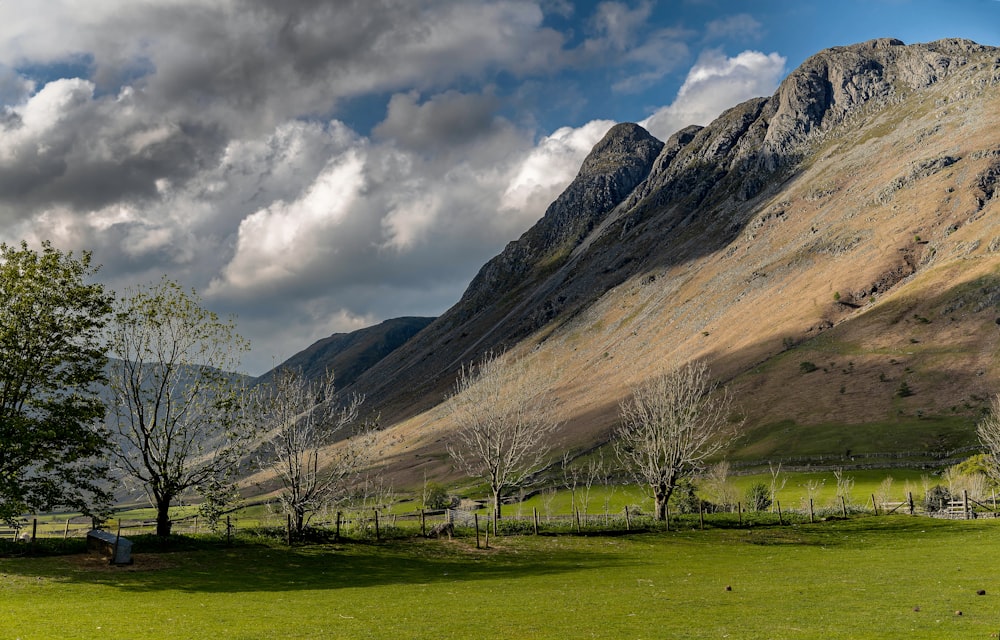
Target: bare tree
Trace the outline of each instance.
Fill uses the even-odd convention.
[[[781,468],[782,464],[779,462],[776,467],[773,463],[768,462],[769,470],[771,477],[770,488],[770,502],[769,506],[774,510],[774,506],[778,504],[778,494],[785,486],[787,482],[787,476],[783,476]]]
[[[278,497],[283,513],[292,517],[295,535],[300,538],[312,514],[325,510],[346,497],[361,469],[369,463],[374,451],[374,431],[372,423],[365,423],[354,433],[346,433],[357,420],[364,397],[357,395],[350,396],[342,406],[336,402],[334,376],[330,371],[322,380],[313,381],[306,379],[300,371],[280,367],[269,383],[255,390],[250,406],[250,417],[264,436],[264,442],[257,452],[257,468],[273,471],[283,487]]]
[[[986,414],[977,426],[978,437],[986,452],[988,459],[987,469],[994,482],[1000,482],[1000,393],[993,397],[991,411]]]
[[[229,373],[239,367],[239,353],[246,349],[246,342],[235,333],[233,320],[221,321],[215,314],[202,308],[194,292],[188,294],[177,284],[166,279],[146,288],[131,289],[119,300],[109,331],[111,356],[109,380],[112,393],[112,427],[119,440],[114,458],[120,471],[141,483],[157,512],[157,535],[166,536],[170,533],[169,507],[187,489],[200,489],[209,497],[232,493],[220,490],[236,471],[252,435],[241,418],[242,386],[239,375]]]
[[[707,488],[715,502],[726,509],[734,509],[738,500],[738,492],[729,479],[731,472],[731,465],[728,461],[724,460],[711,465],[707,470],[705,476],[705,480]]]
[[[729,443],[737,425],[731,422],[732,399],[727,390],[711,380],[708,367],[704,362],[696,361],[657,375],[634,389],[631,397],[620,405],[620,425],[616,432],[615,447],[620,461],[628,467],[638,481],[650,487],[654,498],[656,519],[665,520],[668,501],[681,479],[692,475],[705,459],[717,452]]]
[[[501,514],[501,501],[505,492],[518,487],[532,474],[541,468],[549,452],[548,436],[559,426],[553,416],[554,400],[551,390],[551,377],[546,369],[525,358],[490,352],[477,363],[464,366],[460,372],[448,404],[450,414],[458,427],[456,442],[449,450],[461,469],[472,476],[489,482],[494,505],[494,527]]]
[[[580,482],[583,470],[579,467],[573,465],[572,455],[567,450],[562,457],[561,466],[564,487],[571,492],[571,511],[575,514],[577,510],[577,487]]]

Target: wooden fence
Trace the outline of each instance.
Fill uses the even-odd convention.
[[[451,532],[456,530],[534,533],[542,531],[624,531],[643,528],[681,526],[688,527],[782,525],[794,522],[812,522],[822,518],[866,514],[878,516],[900,514],[956,519],[989,518],[999,517],[996,497],[977,502],[964,491],[962,499],[946,501],[937,511],[928,511],[909,494],[904,501],[888,501],[871,494],[868,504],[848,503],[842,498],[834,504],[817,508],[811,498],[798,509],[784,508],[776,501],[768,511],[748,511],[740,502],[730,510],[679,514],[668,511],[667,522],[655,522],[650,514],[634,506],[618,512],[587,513],[575,508],[571,513],[541,514],[534,508],[529,514],[507,504],[504,516],[495,523],[490,509],[467,510],[461,509],[427,510],[390,514],[377,510],[338,512],[326,520],[315,520],[309,524],[314,529],[326,530],[338,538],[381,538],[389,532],[428,535],[437,528]],[[90,518],[76,516],[63,519],[28,519],[21,528],[0,528],[0,539],[29,541],[35,538],[82,538],[94,527]],[[156,533],[156,520],[113,519],[103,524],[107,530],[119,532],[124,536]],[[189,517],[172,521],[172,532],[179,534],[202,534],[211,532],[204,519]],[[228,516],[215,531],[221,535],[231,536],[241,527],[238,519]],[[290,520],[279,524],[277,528],[287,528],[288,541],[292,540]]]

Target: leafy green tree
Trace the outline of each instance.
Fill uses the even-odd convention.
[[[111,500],[102,482],[106,477],[107,466],[101,462],[107,440],[103,431],[104,406],[96,390],[104,378],[105,357],[100,335],[111,310],[112,297],[98,284],[85,282],[99,269],[91,264],[91,253],[83,253],[79,258],[60,252],[45,241],[38,253],[22,242],[19,249],[0,243],[0,520],[12,525],[25,512],[67,507],[96,515]]]
[[[155,285],[129,290],[117,305],[109,332],[111,354],[112,424],[119,446],[114,452],[116,465],[123,474],[139,482],[157,511],[157,536],[170,535],[169,508],[176,498],[189,489],[199,490],[208,500],[233,493],[225,490],[238,466],[254,433],[242,416],[243,390],[240,377],[230,372],[237,370],[240,355],[248,345],[236,332],[233,319],[224,321],[201,306],[195,292],[187,293],[177,283],[164,279]]]

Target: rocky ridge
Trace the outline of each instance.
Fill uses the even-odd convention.
[[[908,415],[883,381],[936,376],[929,362],[949,360],[950,374],[920,412],[947,412],[942,399],[964,382],[981,395],[998,377],[958,375],[959,367],[981,372],[993,338],[978,335],[994,306],[986,305],[979,316],[955,316],[955,300],[988,296],[992,289],[1000,235],[994,216],[1000,161],[1000,50],[957,39],[913,45],[884,39],[818,52],[787,77],[773,96],[738,104],[706,127],[687,127],[662,144],[636,125],[616,125],[588,157],[576,179],[534,227],[488,263],[454,307],[361,376],[356,383],[402,431],[418,429],[408,446],[434,448],[435,434],[447,428],[431,410],[443,399],[458,366],[493,348],[531,348],[559,363],[566,418],[573,430],[564,437],[576,443],[601,436],[614,421],[615,408],[630,386],[665,364],[701,356],[736,386],[750,404],[747,456],[778,446],[769,425],[786,421],[859,424],[886,415]],[[797,385],[797,358],[820,360],[831,343],[855,343],[850,381]],[[903,333],[926,331],[937,329],[942,347],[923,358],[910,354],[922,340],[898,344]],[[907,317],[937,318],[952,307],[948,322],[910,325]],[[970,299],[960,309],[980,307]]]

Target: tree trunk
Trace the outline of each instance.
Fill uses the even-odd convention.
[[[667,506],[674,487],[666,484],[654,485],[655,513],[655,519],[659,521],[666,521],[667,517]]]
[[[156,535],[163,538],[169,537],[171,533],[171,528],[172,524],[169,517],[169,508],[172,500],[170,496],[156,497],[157,520],[156,521]]]
[[[294,534],[295,532],[296,539],[301,540],[304,529],[304,519],[305,515],[304,512],[296,512],[294,520],[295,529]]]
[[[498,522],[501,516],[501,490],[498,488],[493,491],[494,505],[493,522],[494,534],[498,535]]]

